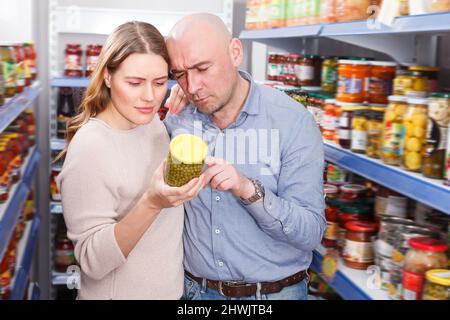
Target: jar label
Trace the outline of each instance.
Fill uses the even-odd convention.
[[[298,72],[296,75],[299,80],[301,81],[305,81],[314,80],[314,67],[312,66],[308,66],[300,65],[297,70]]]
[[[407,209],[408,199],[404,197],[394,196],[389,196],[387,199],[386,209],[385,214],[388,215],[396,216],[398,217],[405,218],[407,213]]]
[[[81,63],[81,56],[73,54],[67,54],[65,58],[65,70],[72,70],[77,71],[82,70]]]
[[[382,79],[377,77],[371,77],[369,81],[369,86],[368,88],[370,97],[371,96],[385,96],[386,98],[392,94],[393,80]]]
[[[5,81],[5,88],[15,88],[16,86],[16,69],[14,64],[12,63],[7,62],[3,61],[3,73]]]
[[[367,135],[367,131],[353,130],[352,129],[351,144],[351,149],[358,150],[362,150],[362,151],[366,150],[368,137]]]
[[[86,66],[86,70],[93,72],[99,60],[99,56],[88,56],[86,60],[87,65]]]
[[[340,76],[339,78],[338,87],[338,93],[341,94],[361,94],[363,91],[363,80],[358,78]]]
[[[425,152],[428,157],[435,152],[441,150],[445,150],[447,143],[447,134],[448,128],[445,126],[440,126],[436,120],[429,118],[428,122],[427,131],[427,143]],[[447,115],[444,116],[447,117]]]
[[[349,130],[339,129],[339,139],[344,140],[350,140],[351,138],[351,130]]]
[[[269,63],[268,66],[267,75],[272,77],[276,77],[280,75],[279,71],[278,64],[274,63]]]
[[[24,62],[21,62],[16,64],[16,86],[18,86],[20,87],[25,85],[25,67]]]
[[[343,255],[344,259],[352,262],[363,263],[369,263],[373,262],[374,257],[373,246],[371,242],[359,242],[345,239],[345,245]]]
[[[340,128],[344,128],[349,127],[350,118],[348,117],[340,117],[339,120],[339,124]]]
[[[424,283],[424,277],[422,274],[416,273],[410,271],[405,268],[403,272],[403,300],[420,300],[423,287]]]
[[[324,237],[325,238],[329,240],[337,240],[338,238],[338,223],[327,221],[327,225],[326,230]]]
[[[324,114],[322,120],[322,126],[325,130],[334,131],[335,129],[335,125],[336,121],[335,117],[327,114]]]
[[[384,137],[382,150],[385,152],[392,153],[399,155],[403,154],[402,153],[403,145],[404,128],[403,124],[399,123],[386,122],[384,133]]]
[[[322,84],[331,85],[335,85],[337,81],[338,77],[337,71],[337,67],[325,66],[324,66],[322,70]]]
[[[396,248],[394,248],[392,252],[392,262],[398,264],[398,265],[402,265],[404,261],[404,257],[405,258],[402,252],[401,252]]]

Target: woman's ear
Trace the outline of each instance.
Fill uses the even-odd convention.
[[[107,69],[105,67],[104,76],[105,85],[109,88],[111,87],[111,75]]]

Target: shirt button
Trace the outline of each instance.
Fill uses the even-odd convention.
[[[283,232],[287,232],[286,233],[290,230],[286,227],[282,229],[285,231]]]
[[[221,230],[220,232],[220,229],[215,229],[215,233],[218,234],[220,234]]]
[[[219,267],[223,267],[224,263],[221,261],[218,262]]]
[[[221,200],[220,196],[216,196],[215,199],[216,201],[220,201]]]

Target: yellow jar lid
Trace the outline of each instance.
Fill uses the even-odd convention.
[[[188,164],[198,164],[203,162],[207,156],[208,146],[202,139],[194,135],[190,134],[180,134],[173,139],[170,144],[170,152],[173,158],[183,163]]]
[[[410,65],[409,70],[414,71],[425,71],[438,72],[439,70],[439,68],[424,66],[411,66]]]
[[[386,107],[381,107],[377,106],[379,107],[370,107],[370,110],[375,111],[379,111],[384,112],[386,111]]]
[[[426,272],[426,279],[431,282],[441,285],[446,286],[450,286],[450,270],[442,269],[434,269]]]

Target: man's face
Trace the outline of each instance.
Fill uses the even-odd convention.
[[[188,35],[182,39],[168,39],[167,45],[172,65],[172,72],[175,78],[192,104],[196,106],[201,113],[212,114],[219,110],[230,101],[237,79],[237,67],[233,61],[229,45],[225,45],[223,42],[206,39],[200,36],[189,39]]]

